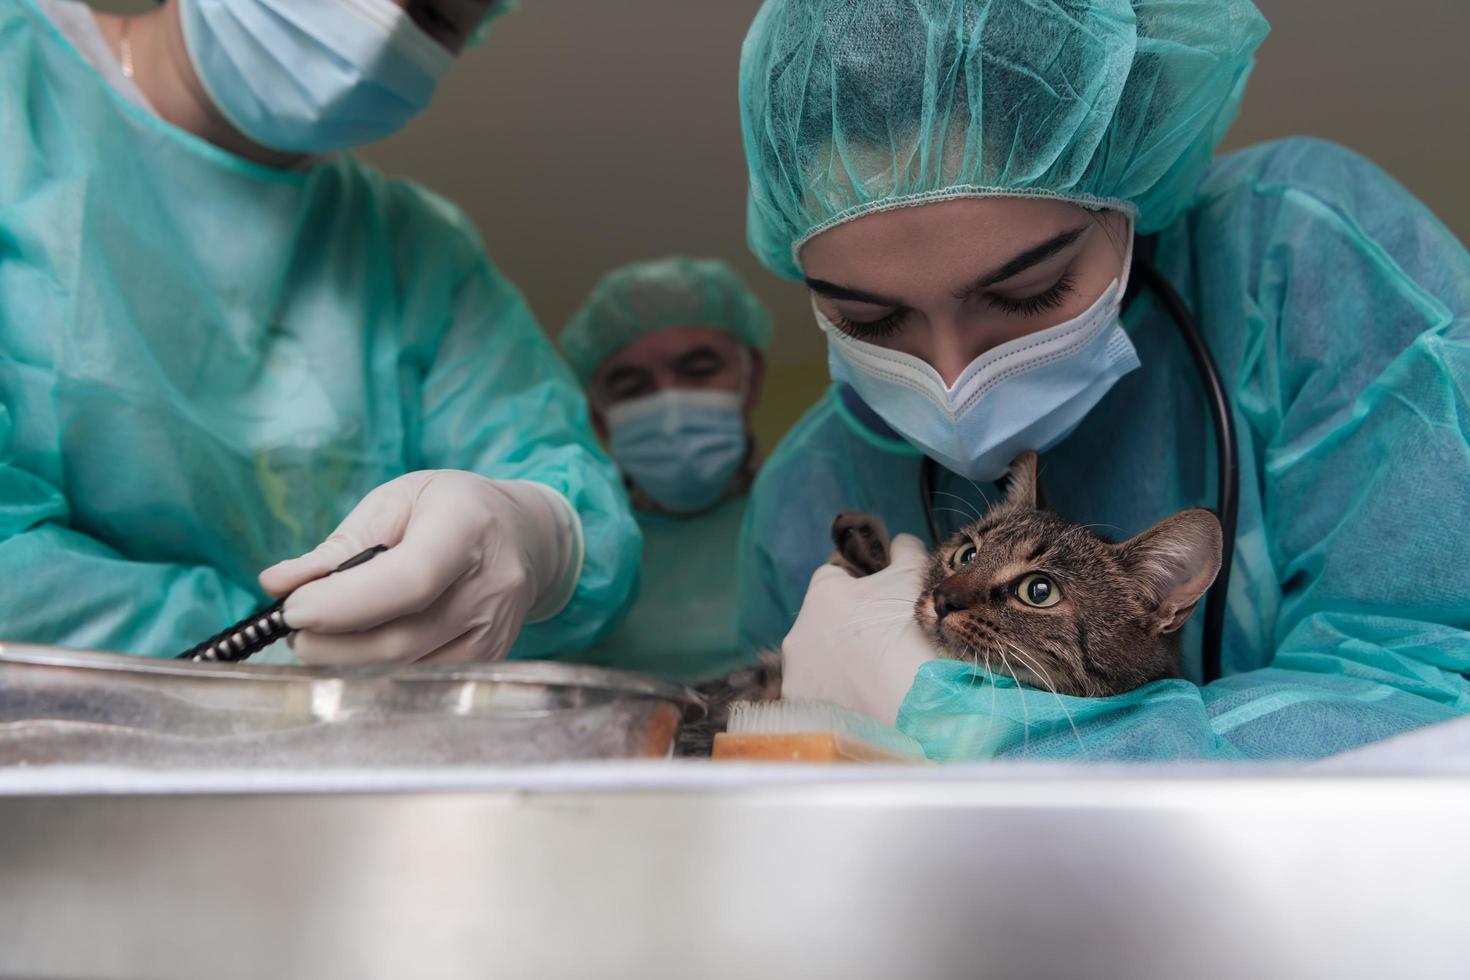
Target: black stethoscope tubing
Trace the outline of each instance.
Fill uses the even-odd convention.
[[[1173,286],[1152,263],[1153,239],[1140,237],[1135,249],[1131,275],[1152,290],[1174,323],[1192,359],[1206,399],[1214,431],[1217,468],[1216,514],[1221,524],[1222,550],[1220,570],[1206,597],[1202,657],[1204,681],[1208,683],[1222,676],[1222,644],[1229,579],[1233,560],[1238,513],[1239,469],[1237,438],[1229,397],[1213,358],[1188,307]],[[941,539],[934,508],[934,483],[939,464],[926,455],[920,469],[920,492],[931,542],[937,545]]]

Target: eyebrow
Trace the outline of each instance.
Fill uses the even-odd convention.
[[[1064,249],[1074,243],[1090,225],[1084,224],[1073,229],[1059,233],[1018,255],[991,273],[982,276],[954,294],[956,299],[965,299],[982,289],[1015,276],[1051,258]]]
[[[1062,232],[1032,247],[1011,259],[994,271],[978,278],[955,294],[957,299],[964,299],[981,289],[1010,278],[1050,258],[1076,241],[1090,225],[1084,224],[1076,228]],[[862,290],[811,277],[804,277],[805,284],[813,291],[830,299],[865,303],[873,305],[897,307],[906,305],[896,300]]]
[[[900,302],[861,290],[836,284],[820,279],[804,276],[804,281],[808,288],[830,299],[858,302],[882,306],[903,306]]]
[[[642,381],[651,377],[651,372],[643,368],[625,367],[617,367],[610,370],[602,380],[602,386],[610,388],[631,381]]]
[[[686,352],[675,359],[674,366],[676,370],[682,370],[697,366],[706,361],[711,361],[722,367],[725,363],[725,359],[721,353],[711,346],[705,345]]]

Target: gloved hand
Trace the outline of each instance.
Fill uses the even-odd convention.
[[[498,481],[455,469],[409,472],[371,491],[322,544],[303,556],[274,565],[260,574],[260,585],[274,596],[289,594],[284,611],[286,623],[298,631],[291,640],[296,655],[309,664],[493,660],[505,656],[524,624],[555,616],[574,591],[582,560],[581,522],[567,500],[549,487],[526,481]],[[326,577],[339,563],[380,542],[390,549],[356,568]]]
[[[936,657],[936,650],[913,619],[913,607],[921,588],[928,552],[915,536],[900,534],[891,541],[891,565],[879,572],[857,579],[836,565],[826,564],[814,572],[796,622],[782,643],[783,666],[782,699],[820,699],[865,713],[891,726],[921,664]]]

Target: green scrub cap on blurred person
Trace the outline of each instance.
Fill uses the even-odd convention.
[[[672,326],[706,326],[722,329],[749,346],[765,350],[772,332],[769,312],[730,266],[721,260],[673,257],[634,263],[609,272],[597,284],[558,338],[565,357],[584,386],[590,381],[599,365],[607,358],[640,337]]]
[[[756,257],[777,274],[798,279],[797,251],[805,241],[836,224],[876,211],[958,197],[1039,195],[1132,213],[1140,234],[1162,229],[1187,206],[1218,142],[1234,116],[1266,22],[1249,0],[766,0],[744,42],[739,79],[743,134],[749,175],[748,238]]]

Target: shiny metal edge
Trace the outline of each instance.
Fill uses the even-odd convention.
[[[396,682],[476,681],[596,690],[669,701],[704,709],[703,699],[688,687],[640,673],[553,661],[510,661],[470,664],[359,665],[342,667],[320,667],[285,665],[260,665],[195,662],[31,644],[0,642],[0,664],[70,668],[196,679],[219,679],[230,678],[282,683],[304,683],[325,680],[345,681],[390,679]]]
[[[881,785],[793,788],[715,795],[676,793],[264,795],[0,800],[0,973],[9,976],[198,978],[312,977],[316,980],[415,977],[839,977],[850,978],[1059,977],[1218,980],[1465,977],[1464,911],[1470,852],[1454,843],[1470,815],[1470,786],[1440,782],[1183,783],[1146,780],[1126,785],[994,784],[940,797],[917,783],[901,794]]]
[[[1302,792],[1355,795],[1405,802],[1431,791],[1470,809],[1470,767],[1462,765],[1406,771],[1377,768],[1344,774],[1290,762],[1258,763],[1228,762],[1131,765],[1003,761],[922,768],[903,765],[837,765],[634,759],[449,767],[399,766],[229,769],[145,768],[121,765],[81,764],[0,768],[0,800],[20,796],[211,796],[512,793],[519,797],[566,794],[594,794],[607,797],[655,794],[701,797],[797,797],[878,806],[910,803],[936,807],[999,806],[1021,803],[1068,806],[1114,803],[1183,804],[1203,793],[1238,793],[1240,799],[1263,799]]]

